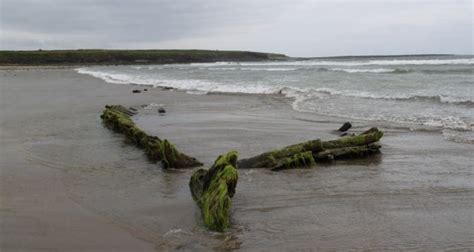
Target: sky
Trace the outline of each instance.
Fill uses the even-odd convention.
[[[291,56],[320,56],[446,53],[459,54],[473,54],[474,21],[473,17],[474,5],[472,0],[280,0],[122,0],[0,0],[0,50],[75,49],[99,48],[110,49],[188,49],[243,50],[282,53]]]

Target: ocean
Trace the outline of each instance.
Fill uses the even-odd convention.
[[[406,127],[412,130],[440,130],[446,139],[464,143],[474,143],[474,56],[373,56],[363,57],[347,57],[300,59],[293,59],[286,61],[197,63],[190,64],[104,66],[82,67],[75,70],[80,73],[90,75],[115,84],[151,85],[155,87],[169,87],[185,91],[190,94],[203,95],[210,93],[230,93],[280,95],[289,98],[294,110],[356,120],[375,121],[396,127]]]

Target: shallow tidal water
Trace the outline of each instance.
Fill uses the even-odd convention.
[[[113,242],[114,238],[93,230],[94,226],[54,225],[50,221],[64,213],[63,199],[53,200],[39,212],[23,213],[21,208],[41,206],[52,181],[61,183],[57,190],[77,207],[99,216],[107,225],[114,226],[140,241],[150,244],[157,250],[333,250],[474,250],[474,216],[472,208],[474,202],[473,157],[474,145],[447,140],[438,130],[412,130],[375,121],[353,120],[355,133],[373,125],[381,127],[385,134],[382,140],[382,154],[365,159],[341,162],[312,168],[280,172],[257,169],[240,170],[237,191],[232,203],[232,229],[223,234],[209,232],[203,227],[198,210],[190,195],[188,183],[192,170],[164,170],[147,160],[142,151],[125,143],[122,137],[103,128],[99,116],[105,104],[120,104],[131,106],[154,103],[164,105],[168,111],[165,116],[158,116],[153,110],[134,117],[137,124],[148,132],[170,140],[182,151],[196,157],[209,166],[219,154],[234,149],[240,152],[241,157],[246,157],[271,149],[314,138],[328,139],[338,137],[331,132],[347,119],[295,111],[287,100],[279,96],[224,94],[192,95],[177,91],[163,91],[155,87],[138,95],[130,92],[138,86],[112,85],[96,78],[79,74],[72,69],[1,71],[1,172],[2,214],[1,247],[9,249],[57,248],[61,241],[80,232],[92,232],[95,239]],[[62,222],[75,224],[75,215],[65,213]],[[137,244],[130,242],[126,250],[146,250]],[[105,245],[83,244],[86,248],[99,250]],[[36,193],[30,198],[22,187],[35,189]],[[54,233],[47,225],[72,232]],[[37,175],[48,170],[55,171],[53,176]]]
[[[114,84],[126,84],[149,85],[159,87],[172,87],[193,94],[222,93],[280,95],[291,100],[293,110],[343,118],[350,120],[359,119],[398,125],[412,129],[422,128],[442,131],[446,139],[461,142],[474,143],[474,59],[472,55],[460,56],[440,55],[436,56],[372,57],[351,57],[307,59],[296,59],[285,61],[255,62],[228,62],[139,66],[104,66],[84,67],[76,69],[79,73],[90,75]]]

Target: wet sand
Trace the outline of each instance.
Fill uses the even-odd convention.
[[[237,191],[233,201],[233,228],[226,234],[207,232],[200,221],[199,212],[189,193],[188,182],[192,170],[162,170],[158,165],[148,162],[142,151],[126,144],[121,136],[110,132],[102,126],[99,116],[105,104],[121,104],[129,106],[152,103],[164,104],[168,112],[165,116],[158,116],[154,110],[134,117],[137,124],[148,132],[170,140],[182,151],[196,157],[208,165],[221,153],[235,148],[244,157],[289,144],[316,138],[330,139],[338,136],[330,133],[345,120],[293,111],[286,100],[280,97],[212,94],[200,96],[151,88],[140,94],[131,94],[133,86],[109,84],[95,78],[75,73],[72,69],[43,69],[0,70],[1,98],[0,102],[1,148],[0,247],[2,251],[56,250],[139,251],[232,249],[251,250],[429,250],[474,250],[473,177],[472,169],[474,145],[447,141],[437,131],[414,131],[359,121],[354,122],[356,132],[371,126],[380,126],[386,133],[382,141],[382,155],[307,169],[277,172],[259,169],[241,170]]]

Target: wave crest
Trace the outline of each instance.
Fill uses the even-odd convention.
[[[402,74],[414,72],[411,70],[397,69],[382,68],[368,69],[348,68],[331,68],[326,70],[332,71],[336,71],[350,73],[391,73]]]

